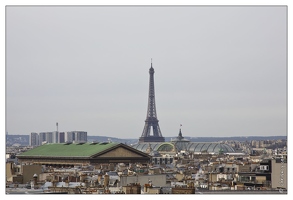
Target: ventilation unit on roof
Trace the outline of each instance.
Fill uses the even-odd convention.
[[[66,145],[72,144],[72,142],[70,141],[66,141],[65,144]]]
[[[92,141],[91,143],[92,145],[100,143],[97,141]]]
[[[102,145],[108,144],[110,142],[101,142],[103,143],[99,143]]]
[[[78,141],[77,145],[81,145],[87,143],[84,141]]]

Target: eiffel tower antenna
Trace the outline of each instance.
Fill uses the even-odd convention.
[[[149,90],[148,103],[147,114],[145,122],[145,124],[141,137],[139,138],[139,142],[164,142],[165,138],[162,136],[160,128],[158,123],[159,121],[157,118],[156,107],[155,102],[155,98],[154,79],[154,69],[152,66],[152,57],[151,60],[151,67],[149,70],[150,77],[149,82]],[[153,135],[150,134],[152,129]]]

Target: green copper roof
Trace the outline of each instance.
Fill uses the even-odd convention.
[[[45,144],[32,149],[25,152],[17,156],[17,157],[28,156],[45,156],[52,157],[89,157],[110,148],[115,146],[119,144],[117,143],[100,143],[94,144],[90,143],[78,144],[71,143],[73,144],[59,143],[52,143],[50,144]]]

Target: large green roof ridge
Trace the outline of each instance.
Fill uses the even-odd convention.
[[[82,144],[74,143],[69,144],[63,143],[48,143],[50,144],[45,144],[32,149],[21,154],[18,156],[32,156],[63,157],[89,157],[110,148],[115,146],[119,144],[117,143],[86,143]]]

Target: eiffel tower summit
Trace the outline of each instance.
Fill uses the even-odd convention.
[[[154,78],[154,69],[152,66],[152,61],[151,63],[151,67],[149,70],[150,77],[149,82],[149,90],[148,101],[147,116],[145,121],[145,125],[141,136],[139,139],[139,143],[148,142],[165,142],[165,138],[163,137],[158,123],[159,121],[157,118],[155,100]],[[152,132],[153,134],[150,133]]]

